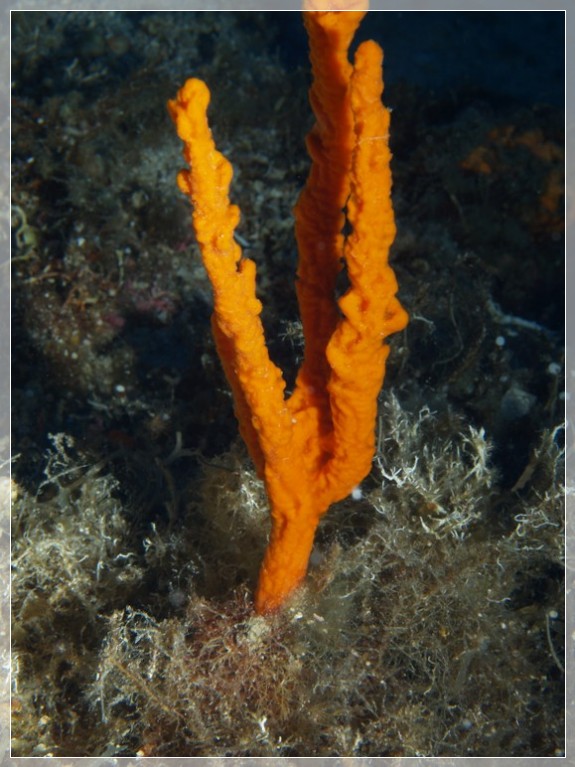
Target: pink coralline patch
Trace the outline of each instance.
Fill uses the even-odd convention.
[[[178,253],[186,252],[195,241],[195,239],[193,236],[189,236],[182,241],[175,245],[174,250],[177,254]]]
[[[167,291],[160,289],[157,285],[145,286],[135,285],[131,283],[127,283],[125,287],[124,297],[126,300],[126,307],[127,311],[132,312],[150,317],[164,324],[168,323],[175,313],[177,309],[177,302],[174,296]]]
[[[119,314],[115,313],[110,313],[102,316],[102,320],[115,330],[121,330],[125,326],[126,322],[125,318]]]

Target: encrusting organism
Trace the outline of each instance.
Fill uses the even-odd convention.
[[[396,297],[398,285],[387,258],[395,233],[388,138],[389,112],[382,104],[382,50],[373,40],[359,45],[352,66],[347,52],[365,12],[307,11],[303,16],[309,39],[313,79],[309,97],[317,121],[306,139],[313,166],[295,208],[295,229],[299,255],[296,287],[305,341],[304,357],[292,394],[284,397],[285,383],[281,370],[270,360],[260,317],[262,306],[255,293],[256,269],[254,261],[244,257],[233,235],[241,214],[228,195],[233,173],[231,163],[216,149],[206,116],[211,93],[202,81],[190,78],[167,106],[185,145],[184,156],[190,169],[179,172],[178,187],[189,196],[193,207],[193,225],[214,294],[212,326],[218,353],[233,393],[235,411],[242,435],[270,501],[272,528],[256,591],[255,606],[258,614],[277,610],[304,578],[318,523],[331,504],[346,497],[368,474],[373,457],[377,398],[383,381],[388,353],[385,337],[406,327],[408,316]],[[337,299],[336,282],[345,265],[349,288]]]

